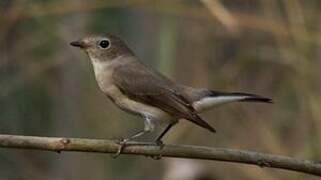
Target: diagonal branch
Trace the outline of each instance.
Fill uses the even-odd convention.
[[[231,33],[239,33],[240,29],[239,30],[239,25],[237,20],[224,6],[219,0],[201,0],[201,1],[204,5],[211,13],[211,14],[219,20]]]
[[[307,160],[300,160],[284,156],[268,154],[251,151],[222,148],[213,148],[197,146],[183,145],[166,145],[162,148],[152,144],[147,144],[143,145],[137,142],[132,142],[124,149],[123,154],[132,154],[150,156],[155,156],[183,158],[198,159],[213,160],[248,164],[257,165],[261,167],[266,167],[277,168],[295,171],[321,176],[321,166],[320,162],[315,162]],[[9,148],[32,149],[61,152],[62,151],[75,151],[88,152],[111,153],[116,153],[119,147],[119,146],[115,141],[109,140],[88,139],[74,138],[39,137],[31,136],[3,135],[0,135],[0,147]]]

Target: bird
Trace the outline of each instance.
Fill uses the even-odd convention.
[[[77,47],[85,51],[89,58],[93,67],[96,80],[101,91],[117,106],[121,109],[129,113],[142,117],[144,120],[144,128],[140,131],[129,137],[121,140],[119,143],[121,147],[118,152],[119,154],[128,142],[147,133],[154,131],[156,127],[162,124],[166,125],[158,137],[153,141],[158,145],[163,145],[162,137],[169,132],[169,130],[181,120],[187,120],[215,134],[216,129],[207,122],[201,118],[199,114],[216,106],[233,102],[251,102],[272,103],[272,99],[259,95],[249,93],[235,92],[227,92],[212,90],[205,88],[195,88],[174,82],[159,72],[143,63],[119,36],[109,33],[102,33],[104,34],[91,35],[70,43],[70,45]]]

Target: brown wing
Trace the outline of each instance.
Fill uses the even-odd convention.
[[[125,95],[131,99],[159,108],[175,117],[189,120],[194,123],[211,131],[215,133],[215,129],[211,127],[208,123],[203,120],[198,116],[188,100],[181,94],[179,90],[174,83],[165,77],[158,73],[148,69],[144,65],[139,62],[133,62],[130,64],[128,64],[117,67],[114,71],[112,77],[115,84]]]

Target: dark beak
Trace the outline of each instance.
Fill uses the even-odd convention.
[[[82,41],[74,41],[70,43],[70,45],[81,48],[85,48],[86,46],[86,44]]]

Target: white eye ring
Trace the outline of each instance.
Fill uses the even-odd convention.
[[[100,40],[99,46],[104,49],[106,49],[110,47],[110,43],[109,40],[102,40],[101,42]]]

